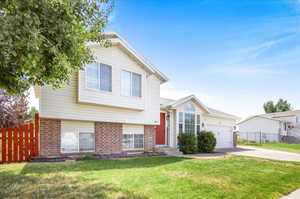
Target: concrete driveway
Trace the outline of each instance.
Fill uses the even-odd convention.
[[[280,151],[276,150],[264,149],[256,147],[244,146],[238,146],[237,148],[233,149],[224,149],[218,150],[218,152],[222,152],[230,155],[239,155],[255,157],[270,159],[277,160],[289,161],[293,161],[300,162],[300,154],[289,152]]]

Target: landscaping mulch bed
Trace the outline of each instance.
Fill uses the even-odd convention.
[[[113,159],[126,158],[145,157],[164,156],[166,156],[166,154],[161,152],[154,152],[134,153],[130,153],[122,152],[124,153],[112,154],[95,154],[81,155],[75,154],[62,156],[52,157],[36,157],[31,159],[30,161],[33,162],[71,162],[81,160],[85,160],[90,159],[88,160],[97,159]]]

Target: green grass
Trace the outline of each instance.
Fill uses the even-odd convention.
[[[246,145],[252,146],[264,148],[269,149],[271,149],[285,151],[297,153],[300,153],[300,144],[293,144],[281,143],[277,143],[269,142],[271,143],[255,144],[248,144]]]
[[[141,158],[117,160],[88,160],[69,163],[22,163],[6,164],[0,165],[0,198],[36,199],[43,198],[62,198],[66,199],[77,198],[119,198],[125,199],[134,198],[138,199],[151,198],[187,198],[194,199],[198,198],[211,199],[274,199],[286,194],[300,187],[300,163],[274,161],[247,157],[234,156],[221,159],[202,160],[171,157],[163,157]]]

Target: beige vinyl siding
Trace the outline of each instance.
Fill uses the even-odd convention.
[[[78,102],[96,104],[126,108],[140,110],[145,110],[145,100],[147,96],[147,89],[148,85],[147,76],[147,72],[139,65],[135,62],[128,56],[117,46],[114,46],[109,48],[92,48],[93,52],[94,52],[96,61],[110,66],[112,67],[112,92],[103,91],[88,89],[86,85],[86,76],[84,70],[80,71],[79,76],[79,89]],[[142,83],[142,97],[122,96],[121,93],[121,75],[123,70],[136,73],[141,75]]]
[[[217,126],[220,127],[227,127],[232,129],[233,130],[234,125],[235,127],[236,122],[235,120],[225,119],[224,117],[224,119],[216,117],[212,117],[205,115],[203,119],[204,119],[204,122],[205,126],[208,130],[212,127],[213,128]]]
[[[63,88],[54,90],[49,86],[41,87],[40,106],[40,111],[41,117],[48,118],[52,118],[72,120],[111,122],[135,124],[159,125],[159,115],[160,107],[159,103],[160,97],[160,81],[154,74],[149,74],[121,50],[117,47],[110,47],[112,48],[99,49],[95,50],[97,60],[106,64],[112,66],[112,92],[98,91],[85,88],[84,71],[80,71],[79,73],[74,73],[69,84]],[[120,86],[121,69],[125,69],[142,75],[142,97],[127,97],[121,96]],[[81,80],[78,82],[78,78]]]
[[[176,108],[177,112],[185,112],[184,109],[185,105],[189,104],[190,103],[196,108],[196,112],[194,113],[202,115],[205,111],[202,107],[200,107],[191,100],[189,101],[184,103],[177,107]]]
[[[90,122],[74,121],[62,120],[61,123],[61,131],[64,132],[69,132],[67,131],[74,132],[87,132],[94,133],[95,131],[95,124],[94,122]]]
[[[140,134],[144,134],[144,125],[133,125],[123,124],[123,134],[131,133]]]

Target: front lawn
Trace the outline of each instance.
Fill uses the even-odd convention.
[[[0,198],[18,198],[22,199],[27,198],[33,199],[46,198],[62,198],[66,199],[75,198],[120,198],[124,199],[133,198],[189,198],[193,199],[197,198],[214,199],[218,198],[229,199],[275,199],[294,190],[300,186],[300,163],[274,161],[247,157],[232,156],[227,158],[206,160],[188,159],[172,157],[163,157],[141,158],[117,160],[88,160],[69,163],[24,163],[6,164],[0,165]]]
[[[260,147],[262,148],[278,150],[292,152],[296,153],[300,153],[300,144],[295,144],[279,143],[275,143],[269,142],[271,143],[255,144],[247,144],[250,146]]]

